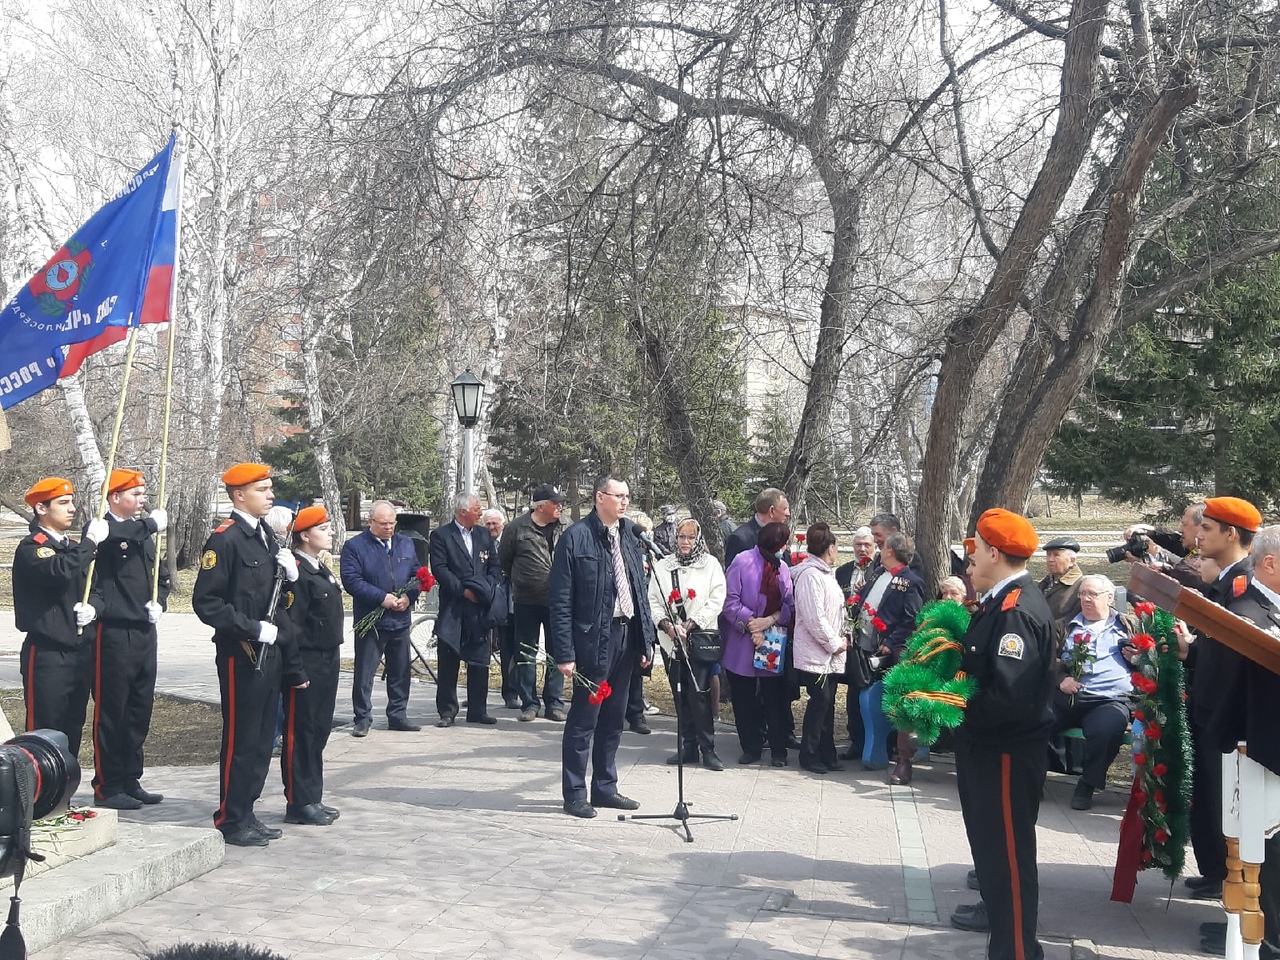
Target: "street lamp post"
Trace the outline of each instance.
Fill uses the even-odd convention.
[[[473,460],[473,430],[478,421],[485,388],[485,384],[477,378],[469,371],[465,371],[456,378],[451,385],[452,398],[459,423],[464,429],[463,442],[464,492],[469,494],[474,492]]]

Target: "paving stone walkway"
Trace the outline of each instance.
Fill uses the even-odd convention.
[[[368,738],[357,740],[336,729],[326,756],[326,801],[343,811],[330,828],[284,826],[285,836],[266,849],[229,848],[221,868],[36,955],[36,960],[122,960],[180,940],[239,939],[274,949],[287,957],[356,960],[642,958],[646,960],[798,960],[802,958],[982,958],[986,938],[952,929],[945,922],[956,906],[977,899],[964,885],[970,864],[951,767],[942,761],[920,766],[911,788],[889,788],[882,772],[847,771],[825,777],[758,766],[688,772],[687,792],[694,813],[738,814],[738,821],[693,824],[694,844],[662,821],[575,820],[561,813],[559,789],[560,725],[544,720],[524,724],[494,702],[499,725],[435,729],[432,686],[414,684],[409,717],[427,724],[420,733],[391,733],[380,716]],[[1041,930],[1049,957],[1175,958],[1195,956],[1196,924],[1221,916],[1215,906],[1183,899],[1158,874],[1143,873],[1132,906],[1108,902],[1121,796],[1105,792],[1088,814],[1070,811],[1071,780],[1051,778],[1040,821]],[[676,772],[663,762],[673,749],[674,723],[658,716],[651,737],[625,733],[619,753],[620,787],[650,814],[673,811]],[[190,616],[172,615],[163,620],[159,687],[169,693],[217,701],[209,632]],[[144,784],[167,795],[161,805],[120,816],[131,821],[209,826],[216,796],[216,768],[151,768]],[[0,616],[0,683],[15,684],[19,638],[7,613]],[[274,767],[258,809],[263,821],[281,824],[284,802]],[[722,756],[737,757],[733,731],[721,729]],[[340,716],[349,706],[349,676],[339,700]]]

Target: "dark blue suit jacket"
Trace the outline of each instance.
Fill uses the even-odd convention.
[[[468,555],[458,523],[451,520],[430,533],[431,569],[439,584],[439,611],[434,629],[435,635],[467,663],[486,664],[489,657],[489,632],[484,622],[494,594],[502,585],[502,569],[493,539],[486,528],[478,524],[471,529],[472,549]],[[478,599],[478,603],[467,600],[463,591],[469,588]]]
[[[353,596],[353,619],[357,622],[381,604],[387,593],[395,593],[412,580],[414,585],[405,593],[410,599],[410,607],[404,611],[386,610],[378,622],[378,629],[390,631],[408,629],[411,623],[413,602],[420,591],[413,576],[419,565],[412,541],[403,534],[395,533],[392,538],[390,556],[379,540],[366,528],[363,532],[347,541],[341,554],[340,575],[344,588]]]

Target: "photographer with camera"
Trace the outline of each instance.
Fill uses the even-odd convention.
[[[1108,560],[1114,563],[1123,560],[1146,563],[1174,578],[1182,585],[1197,590],[1203,589],[1200,569],[1201,559],[1198,544],[1199,530],[1205,506],[1204,502],[1190,504],[1184,511],[1177,530],[1157,529],[1147,524],[1136,524],[1125,530],[1126,544],[1107,551]]]

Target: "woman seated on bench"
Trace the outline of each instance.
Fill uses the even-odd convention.
[[[1057,665],[1059,682],[1054,694],[1055,734],[1078,726],[1084,734],[1083,771],[1071,800],[1072,810],[1090,810],[1094,792],[1105,787],[1107,771],[1123,742],[1131,717],[1127,698],[1132,689],[1130,659],[1137,654],[1130,639],[1137,624],[1132,617],[1115,613],[1112,608],[1116,588],[1106,576],[1090,574],[1081,580],[1078,594],[1082,610],[1066,627],[1066,638]],[[1081,665],[1078,680],[1073,677],[1073,662]]]

